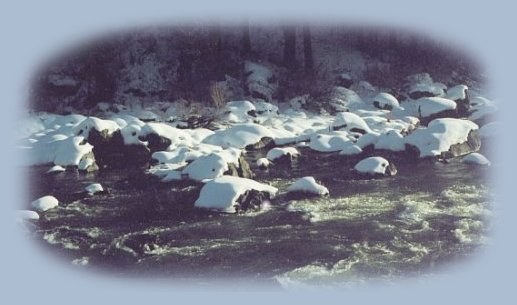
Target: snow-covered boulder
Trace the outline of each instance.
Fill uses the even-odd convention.
[[[39,220],[39,215],[37,212],[29,210],[19,210],[14,212],[17,219],[21,221],[28,220]]]
[[[120,129],[119,125],[115,122],[111,120],[105,120],[94,117],[89,117],[81,122],[80,124],[75,127],[75,135],[83,137],[89,141],[90,139],[90,132],[95,131],[101,135],[99,136],[105,137]]]
[[[397,152],[405,150],[405,142],[404,138],[401,133],[395,130],[392,130],[380,135],[377,141],[375,142],[374,147],[375,149],[379,149],[393,151]]]
[[[435,83],[432,78],[428,73],[420,73],[416,74],[413,74],[407,77],[407,81],[408,91],[410,98],[414,99],[418,99],[424,97],[444,96],[446,90],[446,86],[441,83]]]
[[[355,171],[360,174],[372,176],[393,176],[397,174],[397,170],[394,164],[389,162],[389,161],[382,157],[374,156],[376,157],[370,157],[362,160],[355,165],[354,168]]]
[[[388,93],[383,92],[378,94],[372,99],[373,105],[377,108],[384,110],[392,110],[392,109],[400,107],[399,104],[398,100],[392,95]]]
[[[490,166],[492,164],[491,163],[486,157],[479,153],[471,153],[462,158],[462,162],[465,163],[473,164]]]
[[[457,111],[459,115],[463,116],[467,115],[469,110],[470,110],[470,99],[468,89],[469,88],[465,85],[457,85],[453,87],[452,87],[447,90],[447,94],[446,97],[451,100],[455,101],[457,105]]]
[[[218,152],[215,152],[198,158],[191,163],[182,171],[182,175],[189,179],[199,181],[203,181],[208,179],[212,179],[226,175],[236,176],[248,178],[252,178],[253,174],[246,160],[241,155],[241,151],[236,149],[229,149]]]
[[[274,148],[268,151],[266,158],[271,161],[280,161],[285,160],[290,161],[294,158],[296,158],[299,154],[298,150],[296,148],[292,147],[286,147],[282,148]]]
[[[404,138],[406,144],[416,148],[420,157],[442,157],[447,158],[459,156],[479,150],[481,143],[477,130],[478,126],[474,123],[468,120],[457,119],[453,118],[444,118],[440,119],[436,119],[430,122],[427,128],[419,128]]]
[[[206,183],[202,188],[199,197],[195,203],[195,207],[206,208],[228,213],[233,213],[259,207],[265,201],[270,199],[275,196],[278,190],[275,187],[260,183],[256,181],[244,178],[229,176],[222,176]]]
[[[377,94],[377,90],[373,85],[366,81],[360,81],[356,83],[355,83],[350,86],[350,89],[357,93],[363,100],[368,100],[375,96]]]
[[[266,101],[272,101],[275,93],[278,87],[278,85],[275,80],[274,73],[273,69],[261,64],[256,63],[247,61],[245,63],[245,72],[247,76],[246,83],[248,91],[253,98],[257,98],[262,99]]]
[[[260,169],[264,170],[268,168],[270,164],[270,161],[266,158],[259,158],[256,162],[256,164]]]
[[[97,183],[93,183],[85,187],[85,191],[90,195],[95,195],[96,193],[103,192],[104,190],[101,184]]]
[[[66,170],[63,166],[57,165],[55,165],[49,169],[46,173],[49,174],[53,174],[63,172]]]
[[[364,107],[364,102],[358,94],[352,90],[342,87],[337,87],[333,88],[329,95],[329,101],[330,111],[334,112],[349,111]]]
[[[336,131],[328,133],[316,133],[312,135],[310,139],[309,146],[312,150],[315,150],[321,152],[334,152],[344,150],[353,145],[354,145],[349,135],[346,131]]]
[[[255,144],[265,137],[274,138],[273,132],[267,128],[261,125],[252,123],[245,124],[237,124],[225,130],[218,130],[203,140],[203,143],[220,146],[224,148],[231,147],[242,149],[249,145]]]
[[[55,197],[49,195],[40,198],[36,200],[31,203],[32,207],[36,209],[38,211],[43,212],[53,208],[57,207],[59,202],[58,201]]]
[[[424,118],[428,121],[436,118],[445,117],[454,117],[456,114],[456,103],[449,99],[438,97],[429,97],[425,98],[421,98],[415,101],[413,105],[415,112],[410,114],[419,117],[421,122],[424,124]]]
[[[361,154],[363,151],[359,146],[355,145],[350,145],[339,152],[339,155],[346,156],[351,156]]]
[[[326,187],[322,185],[317,183],[313,176],[304,177],[299,179],[287,188],[287,192],[292,193],[292,192],[299,193],[308,193],[317,195],[322,196],[328,195],[329,191]]]
[[[350,132],[368,133],[372,131],[363,118],[354,113],[348,112],[339,112],[332,123],[332,129],[337,130],[344,130]]]

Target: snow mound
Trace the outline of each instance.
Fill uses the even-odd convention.
[[[18,220],[39,220],[39,215],[37,212],[29,210],[17,210],[19,211],[15,211],[15,215]]]
[[[472,130],[477,130],[478,126],[474,123],[468,120],[457,119],[453,118],[444,118],[440,119],[436,119],[430,122],[427,128],[419,128],[409,135],[405,137],[405,143],[415,146],[420,150],[420,157],[430,157],[437,156],[444,152],[448,151],[452,145],[466,142],[469,134]]]
[[[84,138],[80,136],[76,137],[71,137],[67,139],[62,141],[61,145],[57,148],[55,157],[54,162],[56,165],[67,166],[78,165],[81,160],[83,156],[91,152],[94,147],[88,143],[84,143]]]
[[[347,147],[346,148],[339,152],[339,156],[340,155],[348,156],[355,155],[362,153],[362,149],[359,146],[355,145],[351,145]]]
[[[388,93],[383,92],[378,94],[372,99],[373,103],[377,108],[389,110],[400,107],[399,104],[398,100],[392,95]]]
[[[201,208],[207,208],[229,213],[236,213],[237,199],[247,191],[254,190],[261,192],[266,192],[273,196],[275,196],[278,190],[274,187],[260,183],[250,179],[242,178],[231,176],[223,176],[210,181],[205,184],[201,190],[199,198],[195,201],[195,206]]]
[[[440,83],[435,83],[419,82],[421,83],[416,83],[410,86],[409,92],[410,96],[414,96],[416,94],[425,94],[435,96],[443,96],[445,93],[446,87],[444,84]]]
[[[59,165],[56,165],[52,167],[45,173],[55,173],[62,172],[66,170],[65,168]]]
[[[294,157],[299,155],[299,153],[297,149],[293,147],[287,147],[283,148],[274,148],[268,151],[266,158],[271,161],[273,161],[282,157],[286,156],[290,157]]]
[[[395,130],[391,130],[386,133],[380,135],[374,146],[376,150],[377,149],[381,149],[393,151],[404,151],[405,149],[405,145],[404,138],[400,133],[399,131]]]
[[[321,152],[333,152],[342,150],[346,149],[354,144],[349,137],[349,134],[345,131],[336,131],[326,134],[322,134],[318,133],[311,136],[309,146],[312,149]]]
[[[444,98],[438,97],[429,97],[427,98],[420,98],[414,102],[414,107],[417,113],[412,113],[412,115],[420,117],[427,117],[444,111],[456,109],[456,103],[452,100]]]
[[[463,100],[467,97],[467,93],[468,87],[465,85],[456,85],[456,86],[449,88],[447,91],[446,97],[449,99],[454,101]]]
[[[364,107],[364,102],[358,94],[352,90],[342,87],[337,86],[333,88],[331,95],[329,104],[334,107],[335,111],[348,111],[358,109]]]
[[[502,124],[499,122],[492,122],[482,126],[479,130],[480,137],[484,138],[485,139],[493,138],[497,137],[500,133],[502,129]]]
[[[385,174],[389,164],[388,160],[382,157],[371,157],[364,159],[357,163],[354,168],[357,172],[365,174],[373,174],[371,175],[379,174],[383,175]]]
[[[269,167],[270,163],[268,159],[266,158],[259,158],[256,162],[256,164],[258,167],[265,168]]]
[[[228,129],[224,130],[219,130],[204,139],[203,143],[221,146],[222,147],[228,147],[243,148],[250,144],[254,144],[258,142],[264,137],[269,137],[274,138],[275,136],[270,129],[258,124],[249,123],[247,124],[237,124]]]
[[[222,176],[225,172],[229,170],[228,164],[238,164],[238,159],[241,153],[241,151],[237,149],[229,149],[219,152],[213,153],[209,155],[200,157],[195,160],[186,167],[181,173],[185,175],[190,179],[201,181],[208,179],[213,179]]]
[[[365,132],[371,132],[370,128],[363,118],[354,113],[348,112],[339,112],[332,123],[332,128],[344,130],[349,131],[361,130]]]
[[[314,194],[322,196],[328,195],[329,194],[329,190],[324,186],[320,184],[318,184],[312,176],[307,176],[309,177],[304,177],[299,179],[287,188],[287,192],[302,192]]]
[[[490,166],[492,164],[491,163],[486,157],[479,153],[471,153],[462,158],[462,162],[466,163],[482,165]]]
[[[111,120],[105,120],[94,117],[89,117],[81,122],[80,124],[75,127],[75,135],[82,136],[87,139],[88,139],[90,131],[94,129],[99,132],[106,132],[107,134],[111,134],[116,131],[120,129],[119,125],[115,122]]]
[[[93,183],[95,184],[91,184],[85,187],[86,192],[90,195],[93,195],[99,192],[103,192],[104,190],[101,184],[97,183]]]
[[[49,195],[40,198],[32,202],[31,205],[38,211],[43,212],[56,207],[58,206],[58,200],[54,197]]]

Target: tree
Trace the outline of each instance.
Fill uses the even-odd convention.
[[[310,28],[307,24],[306,26],[303,26],[303,35],[304,57],[304,64],[305,74],[308,75],[312,75],[313,73],[313,68],[314,64],[313,60],[312,41],[311,33]]]
[[[241,47],[241,55],[246,56],[250,55],[251,51],[251,47],[250,30],[249,22],[246,22],[244,26],[242,26]]]
[[[286,67],[290,69],[295,68],[296,64],[296,31],[295,27],[291,26],[286,26],[283,31],[284,39],[284,55],[283,62]]]

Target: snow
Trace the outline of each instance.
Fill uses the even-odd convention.
[[[39,215],[37,212],[29,210],[17,210],[16,212],[15,210],[15,215],[18,220],[39,220]]]
[[[186,167],[182,172],[182,174],[187,175],[188,178],[199,181],[203,181],[207,179],[213,179],[222,176],[229,169],[228,166],[229,163],[238,164],[238,159],[241,153],[241,151],[237,149],[228,149],[220,152],[210,154],[210,155],[200,157],[195,160]]]
[[[347,156],[356,155],[362,153],[362,149],[359,146],[355,145],[350,145],[339,152],[339,155],[343,155]]]
[[[287,192],[303,192],[310,193],[322,196],[327,195],[329,194],[329,190],[324,186],[320,184],[318,184],[312,176],[308,176],[299,179],[287,188]]]
[[[492,122],[482,126],[479,130],[480,137],[484,139],[494,138],[498,135],[499,135],[502,129],[502,124],[499,122]]]
[[[222,176],[206,183],[201,190],[199,198],[195,201],[195,206],[201,208],[206,208],[228,213],[235,213],[237,204],[236,200],[247,191],[252,190],[269,193],[271,196],[275,196],[278,190],[275,187],[260,183],[251,179],[229,176]]]
[[[363,130],[366,132],[371,132],[370,128],[363,118],[354,113],[348,112],[339,112],[336,116],[332,124],[332,128],[337,128],[343,130],[349,131],[352,129],[358,129]]]
[[[376,150],[377,149],[381,149],[393,151],[403,151],[405,150],[405,146],[404,137],[398,131],[394,130],[391,130],[386,133],[380,135],[374,146]]]
[[[71,137],[67,139],[62,141],[61,145],[57,148],[55,157],[54,162],[56,165],[69,166],[74,165],[78,165],[81,160],[83,156],[91,152],[94,147],[88,143],[83,143],[84,138],[79,136],[80,137]]]
[[[468,138],[468,134],[473,130],[477,130],[478,126],[474,123],[468,120],[457,119],[453,118],[443,118],[439,119],[436,119],[430,122],[427,128],[419,128],[411,133],[411,134],[405,137],[405,143],[415,146],[420,150],[420,157],[428,157],[437,156],[444,152],[448,151],[452,145],[466,142]]]
[[[378,157],[371,157],[364,159],[355,165],[354,169],[358,172],[360,173],[369,174],[380,174],[384,175],[389,164],[389,163],[385,158],[376,156]]]
[[[99,192],[103,192],[104,190],[101,184],[97,183],[93,183],[85,187],[86,192],[90,195],[93,195]]]
[[[454,101],[463,100],[467,97],[466,94],[467,89],[468,91],[468,87],[465,85],[456,85],[456,86],[449,88],[447,91],[446,97],[449,99]]]
[[[93,160],[89,158],[84,158],[86,159],[83,159],[79,162],[78,167],[79,170],[87,170],[90,166],[94,164],[94,162]]]
[[[358,94],[352,90],[343,87],[335,86],[331,94],[331,98],[329,104],[333,106],[336,111],[347,111],[354,110],[360,108],[364,106],[364,102]]]
[[[82,136],[87,139],[89,137],[89,133],[93,128],[99,132],[106,131],[108,135],[120,129],[119,125],[115,122],[111,120],[105,120],[94,117],[89,117],[76,126],[75,127],[75,135]]]
[[[392,95],[388,93],[383,92],[378,94],[372,99],[373,103],[377,102],[377,103],[381,109],[391,109],[400,107],[399,104],[398,100]]]
[[[284,156],[295,157],[299,155],[299,153],[297,149],[293,147],[286,147],[284,148],[274,148],[268,151],[266,158],[271,161],[273,161],[280,158]]]
[[[445,92],[446,86],[440,83],[417,83],[410,86],[409,93],[411,94],[419,92],[428,93],[429,93],[436,97],[437,96],[443,96]]]
[[[421,98],[413,102],[413,113],[410,114],[418,117],[428,117],[435,114],[448,110],[452,110],[456,109],[456,103],[452,100],[444,98],[438,97],[430,97],[428,98]]]
[[[66,170],[65,168],[59,165],[56,165],[52,167],[45,173],[55,173],[62,172]]]
[[[31,205],[38,211],[43,212],[56,207],[58,206],[58,200],[54,197],[49,195],[40,198],[32,202]]]
[[[345,131],[334,131],[336,132],[324,133],[319,133],[313,134],[310,139],[309,147],[314,150],[321,152],[333,152],[343,150],[347,148],[353,144],[348,133]]]
[[[270,161],[266,158],[259,158],[256,162],[256,164],[257,166],[266,168],[269,167],[270,163]]]
[[[260,64],[248,61],[245,61],[245,73],[248,74],[246,84],[250,93],[256,92],[260,94],[265,97],[269,101],[271,101],[273,94],[277,89],[277,85],[268,81],[273,78],[273,73],[272,69]]]
[[[462,162],[466,163],[482,165],[490,166],[492,164],[491,163],[486,157],[479,153],[474,153],[471,153],[462,158]]]
[[[213,134],[207,137],[203,141],[203,143],[221,146],[221,147],[226,148],[226,147],[243,148],[250,144],[254,144],[260,141],[261,138],[268,137],[274,138],[283,136],[287,137],[292,136],[292,133],[285,132],[275,132],[274,129],[269,129],[261,125],[252,123],[247,123],[245,124],[237,124],[225,130],[218,130]]]

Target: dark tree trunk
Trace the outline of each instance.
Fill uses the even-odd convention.
[[[245,56],[250,55],[251,51],[251,45],[250,32],[250,28],[249,23],[246,23],[242,28],[241,50],[241,54]]]
[[[284,56],[283,60],[284,64],[287,68],[293,69],[296,65],[296,31],[295,27],[289,26],[284,28]]]
[[[303,29],[303,34],[304,56],[304,67],[306,75],[312,75],[313,73],[313,64],[314,66],[313,60],[312,41],[311,32],[309,26],[304,26]]]

